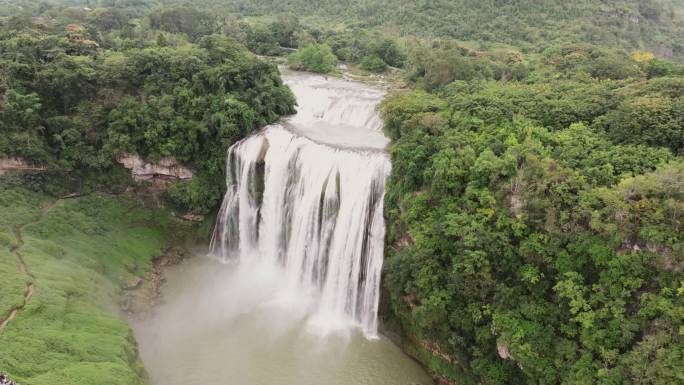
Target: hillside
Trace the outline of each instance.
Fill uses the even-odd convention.
[[[622,71],[635,68],[626,56],[621,70],[602,72],[602,52],[574,48],[556,51],[531,67],[524,81],[457,80],[430,93],[419,91],[397,92],[382,105],[387,131],[393,140],[391,149],[393,168],[387,192],[388,241],[385,258],[385,284],[388,292],[387,327],[402,331],[405,347],[447,384],[673,384],[682,379],[682,328],[684,252],[684,192],[682,75],[651,77]],[[585,69],[597,77],[585,76]]]
[[[550,44],[583,42],[632,50],[636,49],[650,51],[665,57],[684,58],[684,4],[681,0],[575,1],[545,0],[509,1],[487,0],[482,1],[464,0],[409,1],[401,0],[358,0],[336,1],[324,0],[316,1],[294,0],[284,1],[262,0],[205,0],[207,7],[222,8],[244,15],[270,15],[289,12],[300,16],[315,16],[361,27],[385,27],[406,34],[428,37],[449,37],[465,41],[475,41],[484,45],[494,43],[507,44],[534,51],[538,51]],[[188,2],[171,0],[166,2],[180,4]]]

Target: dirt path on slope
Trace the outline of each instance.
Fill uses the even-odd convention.
[[[0,321],[0,335],[6,327],[28,303],[33,295],[34,290],[36,286],[36,277],[31,273],[19,250],[24,246],[24,243],[21,232],[23,228],[37,223],[62,200],[79,197],[81,195],[71,194],[57,199],[43,206],[38,216],[29,222],[21,224],[16,224],[14,227],[15,245],[11,248],[10,252],[17,259],[19,266],[19,270],[21,274],[28,277],[26,289],[21,303],[12,307],[8,314]]]

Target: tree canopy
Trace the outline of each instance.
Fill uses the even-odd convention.
[[[536,58],[514,60],[465,54],[452,49],[420,51],[433,56],[415,65],[410,77],[418,87],[433,91],[400,91],[388,98],[382,105],[386,132],[392,139],[391,151],[393,168],[387,191],[388,242],[384,282],[389,293],[386,323],[408,334],[422,362],[442,377],[459,384],[578,384],[595,383],[672,384],[682,380],[684,273],[684,178],[681,68],[655,77],[648,64],[619,51],[581,45],[554,47]]]
[[[97,21],[102,12],[92,12],[86,18],[86,24],[42,25],[35,19],[21,29],[5,26],[0,35],[1,86],[4,91],[4,105],[0,113],[0,155],[21,156],[59,170],[108,169],[116,165],[116,158],[125,153],[134,153],[153,161],[169,155],[196,169],[200,180],[207,185],[222,186],[226,148],[259,127],[274,121],[281,115],[293,113],[294,97],[281,80],[276,66],[259,59],[234,39],[219,34],[193,35],[188,31],[151,30],[137,38],[126,38],[117,42],[103,36]],[[221,187],[215,187],[194,202],[184,202],[186,207],[201,211],[212,209],[221,198]],[[191,17],[180,13],[173,13],[174,17]],[[191,43],[176,36],[186,37],[196,42]],[[172,25],[196,25],[184,23],[177,24],[175,18]]]

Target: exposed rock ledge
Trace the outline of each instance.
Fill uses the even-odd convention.
[[[45,166],[33,164],[23,159],[24,158],[15,157],[13,158],[0,158],[0,175],[3,175],[9,172],[16,171],[44,171],[48,168]]]
[[[133,154],[123,154],[116,159],[126,168],[130,170],[134,180],[139,181],[155,181],[178,180],[185,180],[192,179],[193,173],[191,170],[183,166],[173,157],[165,157],[160,159],[158,163],[147,162],[137,155]]]

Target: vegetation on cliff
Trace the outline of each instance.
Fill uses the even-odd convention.
[[[0,90],[4,99],[0,113],[0,156],[19,156],[61,171],[78,173],[88,170],[109,171],[115,166],[117,157],[125,153],[134,153],[153,161],[170,155],[197,171],[196,181],[174,187],[184,192],[171,195],[182,208],[205,213],[218,205],[225,173],[225,152],[228,146],[264,125],[293,112],[294,99],[287,87],[283,85],[275,65],[262,61],[233,39],[219,35],[198,36],[181,34],[170,35],[148,28],[129,29],[126,23],[119,29],[100,25],[99,16],[68,12],[68,7],[59,14],[37,18],[18,15],[6,19],[0,28]]]
[[[684,273],[684,110],[682,69],[675,64],[669,72],[653,74],[649,62],[640,62],[619,51],[585,46],[567,46],[548,49],[539,56],[482,66],[482,55],[459,57],[459,68],[435,70],[429,66],[456,66],[456,61],[427,61],[426,68],[415,67],[413,77],[418,87],[433,90],[400,92],[384,101],[383,110],[387,133],[391,136],[393,169],[387,192],[388,238],[385,273],[390,305],[388,323],[400,327],[413,341],[411,350],[436,373],[454,383],[518,384],[523,383],[554,384],[672,384],[682,380]],[[500,70],[505,76],[491,74]]]

